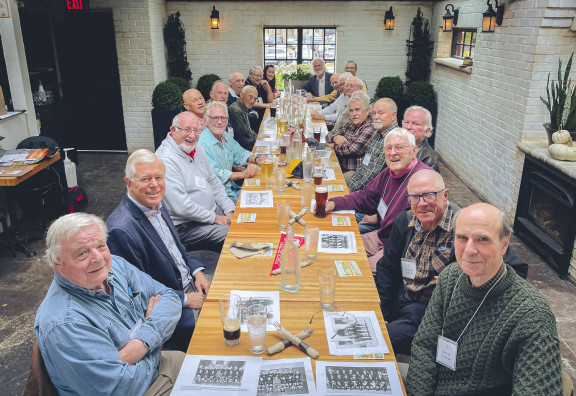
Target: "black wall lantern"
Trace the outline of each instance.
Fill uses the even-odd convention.
[[[458,20],[459,10],[454,8],[455,7],[451,4],[447,4],[445,7],[446,13],[443,17],[443,31],[446,32],[450,32],[453,30],[453,26],[458,24]],[[450,12],[449,7],[453,8],[452,9],[453,14]]]
[[[496,5],[496,11],[492,8],[491,0],[487,0],[488,9],[483,13],[482,28],[482,32],[495,32],[495,25],[501,26],[503,20],[504,8],[504,4],[499,5],[498,0],[494,0]]]
[[[390,7],[389,11],[386,11],[385,14],[385,20],[384,18],[385,26],[385,30],[394,30],[394,22],[395,18],[393,14],[392,7]]]
[[[213,8],[212,12],[210,16],[211,22],[211,29],[219,29],[219,25],[220,21],[219,20],[219,11],[215,9],[215,6],[213,6]]]

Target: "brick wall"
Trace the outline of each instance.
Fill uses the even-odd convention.
[[[576,47],[576,33],[570,30],[576,7],[576,0],[560,0],[554,1],[524,0],[506,3],[503,26],[497,26],[495,33],[481,33],[481,14],[487,9],[484,1],[475,0],[461,5],[458,27],[478,27],[478,33],[472,73],[468,74],[440,65],[433,66],[431,81],[438,92],[439,111],[436,141],[436,149],[451,168],[476,191],[488,201],[513,216],[515,211],[524,157],[515,145],[522,140],[546,139],[542,124],[548,120],[547,110],[538,97],[544,94],[548,72],[556,70],[559,56],[566,62],[570,54]],[[446,2],[435,4],[433,26],[440,27]],[[441,43],[446,41],[444,35],[452,35],[435,28],[433,38]]]

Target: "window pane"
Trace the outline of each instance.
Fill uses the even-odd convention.
[[[475,45],[476,41],[476,33],[475,31],[472,35],[472,39],[471,41],[472,45]]]
[[[286,29],[276,29],[276,43],[279,44],[285,44],[286,42]]]
[[[328,44],[335,44],[336,42],[336,38],[335,29],[325,29],[325,43]]]
[[[323,58],[324,48],[324,46],[322,45],[314,45],[314,49],[313,58],[314,58],[318,57]]]
[[[324,30],[322,29],[314,29],[314,43],[317,44],[322,44],[324,41]]]
[[[277,45],[276,48],[276,58],[279,59],[286,59],[287,57],[287,53],[286,46],[282,45]]]
[[[275,59],[275,46],[273,45],[266,45],[265,48],[265,59]]]
[[[275,42],[275,29],[265,29],[265,44],[274,44]]]
[[[302,42],[305,44],[310,44],[312,43],[313,35],[313,30],[311,29],[303,29],[303,33]]]
[[[324,58],[324,59],[328,60],[329,59],[335,59],[335,46],[333,45],[327,45],[325,49]]]
[[[311,60],[312,58],[313,52],[312,45],[302,45],[302,58]]]
[[[297,44],[298,40],[298,30],[296,29],[287,29],[287,43],[290,44]]]
[[[297,59],[297,47],[296,45],[292,46],[289,45],[287,48],[288,52],[287,53],[287,58],[290,59]]]
[[[462,47],[461,45],[457,45],[456,47],[456,51],[455,55],[458,57],[462,57]]]
[[[463,38],[464,32],[458,32],[457,37],[457,41],[455,41],[459,44],[463,42]]]

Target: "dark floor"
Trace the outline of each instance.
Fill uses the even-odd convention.
[[[28,258],[20,252],[16,258],[11,257],[7,250],[0,250],[0,387],[2,395],[19,395],[27,378],[32,345],[34,335],[33,330],[35,313],[45,294],[51,281],[53,271],[43,259],[44,245],[43,241],[35,241],[32,245],[38,253],[38,257]],[[513,238],[512,245],[521,257],[529,264],[530,270],[528,280],[545,294],[556,316],[562,351],[564,368],[575,381],[576,377],[576,286],[568,281],[561,280],[555,272],[517,238]],[[101,216],[105,219],[114,209],[125,193],[123,178],[126,155],[118,154],[80,154],[78,170],[78,184],[86,190],[89,201],[87,211]],[[481,200],[445,166],[441,166],[441,172],[450,191],[450,200],[462,206],[466,206]],[[214,258],[206,252],[201,252],[199,259],[207,261]]]

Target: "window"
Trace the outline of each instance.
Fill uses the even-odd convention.
[[[465,57],[474,57],[474,50],[476,39],[476,29],[457,29],[455,28],[453,32],[451,57],[462,59]]]
[[[333,72],[335,59],[336,45],[336,29],[332,27],[266,27],[263,29],[264,41],[264,64],[285,65],[293,63],[299,64],[306,63],[310,63],[314,58],[319,57],[324,58],[328,72]]]

